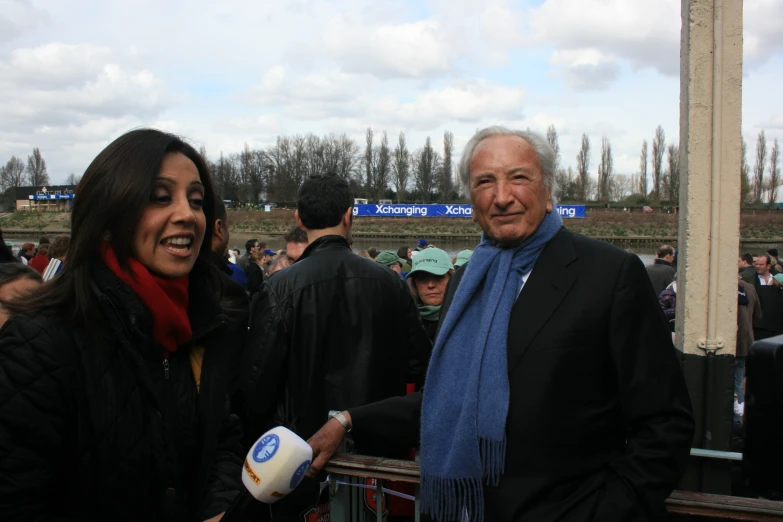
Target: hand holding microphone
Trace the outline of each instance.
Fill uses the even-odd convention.
[[[305,441],[287,428],[280,426],[265,432],[251,448],[243,463],[242,481],[246,489],[237,498],[222,519],[222,522],[242,521],[246,509],[255,501],[271,504],[283,498],[297,487],[309,470],[312,459],[312,449]]]

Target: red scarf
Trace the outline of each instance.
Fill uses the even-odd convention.
[[[149,309],[153,318],[153,337],[165,349],[166,353],[176,351],[178,346],[192,338],[192,332],[190,322],[187,314],[188,300],[189,277],[185,276],[177,278],[163,278],[150,273],[142,263],[132,257],[129,258],[129,271],[123,270],[120,266],[112,246],[105,242],[101,250],[103,260],[115,275],[130,286]]]

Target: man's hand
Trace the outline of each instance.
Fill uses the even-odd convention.
[[[205,522],[219,522],[225,514],[225,512],[209,519],[204,521]]]
[[[309,471],[306,477],[315,478],[334,454],[336,452],[346,433],[345,429],[340,422],[335,419],[329,419],[326,424],[307,441],[312,448],[313,452],[313,460]],[[347,410],[342,412],[350,424],[351,418]]]

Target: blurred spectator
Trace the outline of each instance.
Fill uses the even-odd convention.
[[[756,274],[756,270],[754,266],[754,260],[752,254],[746,253],[739,257],[738,262],[739,276],[740,274],[741,279],[751,284],[755,284]]]
[[[61,270],[66,259],[70,243],[70,236],[59,236],[49,245],[49,262],[43,273],[43,281],[46,282],[54,278]]]
[[[457,255],[454,264],[454,268],[458,268],[468,262],[472,255],[473,251],[469,249],[460,251]]]
[[[395,252],[387,251],[379,253],[375,259],[376,262],[385,266],[389,268],[395,272],[401,275],[404,260],[398,257]]]
[[[283,238],[286,243],[286,254],[288,257],[291,264],[295,263],[300,257],[309,244],[306,233],[297,226],[295,226],[284,235]]]
[[[417,241],[417,246],[419,249],[423,249],[426,248],[429,244],[427,240],[423,238],[422,238]]]
[[[33,268],[40,274],[43,274],[47,267],[49,263],[48,253],[49,249],[49,243],[45,243],[39,246],[37,254],[30,260],[28,264]]]
[[[372,259],[368,253],[368,251],[366,250],[360,250],[356,253],[361,257],[369,259]]]
[[[260,248],[260,246],[257,239],[251,239],[246,242],[246,253],[241,256],[237,264],[241,268],[246,271],[249,258],[250,258],[253,251]]]
[[[376,259],[376,258],[380,252],[380,250],[376,247],[370,247],[367,251],[371,259]]]
[[[31,259],[35,256],[35,244],[27,242],[23,244],[21,248],[19,260],[24,264],[27,265]]]
[[[41,275],[33,269],[20,263],[2,263],[0,266],[0,302],[8,301],[26,296],[36,290],[42,282]],[[9,316],[4,307],[0,306],[0,328],[4,325]]]
[[[402,273],[406,274],[411,271],[411,249],[406,246],[401,246],[397,252],[397,256],[404,261],[402,267]]]
[[[8,263],[19,262],[19,259],[15,256],[11,250],[5,242],[2,234],[2,230],[0,230],[0,263]]]
[[[291,265],[289,258],[285,254],[280,256],[276,256],[273,261],[269,270],[268,276],[271,277],[276,273],[285,268]]]
[[[735,394],[740,404],[744,403],[744,393],[742,385],[745,372],[745,361],[751,346],[755,340],[753,330],[753,321],[759,321],[762,317],[761,305],[754,285],[740,279],[738,289],[738,321],[735,366]]]
[[[646,267],[647,272],[651,282],[655,295],[659,295],[671,284],[674,279],[675,273],[675,269],[673,265],[675,258],[675,253],[673,248],[669,245],[662,245],[658,250],[656,259],[654,260],[654,264]]]

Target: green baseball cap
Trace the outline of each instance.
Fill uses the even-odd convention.
[[[454,265],[456,267],[460,267],[464,264],[472,257],[473,251],[469,249],[467,249],[458,253],[457,256],[456,261]]]
[[[395,252],[388,251],[384,251],[379,253],[375,259],[375,261],[385,266],[390,266],[396,263],[400,264],[402,266],[405,261],[397,256]]]
[[[436,275],[444,275],[454,268],[447,253],[441,249],[437,248],[428,248],[419,252],[412,260],[412,268],[408,275],[409,276],[417,272],[427,272]]]

